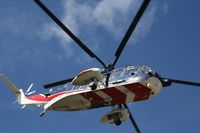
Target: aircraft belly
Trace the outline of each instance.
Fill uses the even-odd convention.
[[[83,110],[89,108],[91,105],[91,103],[86,99],[80,95],[79,94],[75,94],[70,96],[68,95],[58,98],[56,98],[51,101],[46,105],[45,104],[45,109],[47,110],[62,111],[68,111]]]
[[[150,98],[159,93],[162,87],[162,82],[161,84],[160,80],[155,77],[151,77],[150,79],[144,80],[140,82],[132,83],[126,83],[121,85],[115,86],[108,88],[97,90],[91,91],[86,93],[80,94],[91,102],[91,108],[93,108],[105,106],[116,105],[120,104],[129,103],[133,102],[146,100]]]
[[[60,96],[55,98],[46,104],[45,107],[46,110],[65,111],[69,111],[82,110],[95,108],[108,106],[121,104],[134,102],[139,101],[146,100],[157,94],[161,90],[162,86],[162,83],[157,78],[153,77],[149,78],[149,79],[134,83],[127,83],[107,88],[94,90],[81,91],[75,94],[64,94]]]

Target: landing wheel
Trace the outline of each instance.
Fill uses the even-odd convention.
[[[118,119],[115,121],[116,126],[120,126],[122,122]]]
[[[44,110],[44,111],[40,113],[40,117],[44,116],[44,115],[46,112],[46,110]]]
[[[94,90],[98,87],[97,86],[95,83],[90,86],[92,90]]]

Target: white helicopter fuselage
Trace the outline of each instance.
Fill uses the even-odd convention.
[[[143,64],[141,67],[135,68],[131,66],[112,71],[110,77],[109,86],[107,87],[103,84],[106,81],[103,78],[101,82],[99,81],[95,90],[92,90],[89,84],[85,85],[77,86],[73,87],[78,89],[72,89],[68,91],[63,91],[57,92],[53,94],[49,93],[50,94],[39,94],[28,96],[25,95],[22,90],[17,88],[5,75],[1,75],[2,78],[12,91],[17,97],[19,104],[25,105],[29,105],[44,106],[44,111],[76,111],[96,108],[108,106],[121,105],[119,104],[130,103],[149,99],[159,93],[163,86],[160,80],[156,77],[148,75],[148,71],[154,71],[149,67]],[[87,75],[86,70],[82,71],[77,77],[80,77],[80,75],[83,75],[83,71]],[[92,69],[88,69],[90,73]],[[94,71],[91,72],[94,73]],[[75,80],[78,81],[78,79]]]
[[[60,93],[55,94],[51,96],[49,96],[49,101],[45,104],[44,108],[45,110],[60,111],[72,111],[83,110],[102,107],[106,106],[117,105],[127,103],[135,102],[149,99],[159,93],[162,87],[162,83],[156,77],[152,77],[148,79],[138,82],[132,83],[131,80],[130,80],[125,83],[123,83],[116,85],[111,86],[107,88],[101,88],[94,90],[89,89],[91,88],[85,89],[81,89],[64,92]],[[54,96],[54,95],[55,95],[59,95],[52,99],[50,98]],[[35,96],[32,96],[32,99],[35,99]],[[45,96],[42,97],[45,99]]]

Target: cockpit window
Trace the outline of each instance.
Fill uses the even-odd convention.
[[[141,78],[146,76],[150,76],[155,75],[155,72],[150,66],[146,65],[142,65],[137,67],[132,66],[128,66],[123,68],[118,69],[114,69],[114,70],[110,72],[109,84],[113,84],[118,83],[125,82],[130,78],[137,78],[135,79]],[[51,94],[55,94],[53,93],[61,92],[65,90],[83,89],[90,88],[89,86],[92,84],[90,84],[82,86],[75,86],[70,83],[69,83],[62,86],[58,86],[58,87],[53,89],[48,92]],[[104,74],[104,78],[98,84],[98,86],[102,86],[106,81],[107,74]]]
[[[127,67],[119,69],[116,69],[112,71],[110,77],[109,82],[111,82],[111,83],[115,81],[118,81],[123,79],[123,80],[131,76],[134,70],[135,71],[136,71],[135,67],[131,66],[127,66]]]
[[[142,65],[138,67],[138,71],[140,72],[144,72],[142,73],[150,75],[155,75],[155,72],[150,66],[146,65]]]

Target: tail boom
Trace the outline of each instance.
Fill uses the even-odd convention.
[[[18,89],[8,78],[5,74],[1,74],[0,77],[5,83],[12,92],[17,98],[18,103],[22,105],[34,105],[38,106],[46,103],[46,101],[40,101],[32,99],[30,99],[27,97],[26,96],[23,91],[22,89]]]

